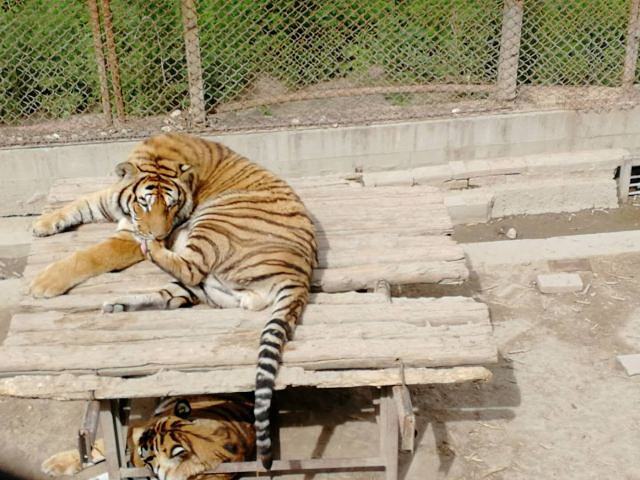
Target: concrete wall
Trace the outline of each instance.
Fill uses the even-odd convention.
[[[351,127],[306,129],[228,134],[209,137],[220,141],[285,177],[350,172],[357,168],[367,171],[408,168],[439,164],[453,160],[477,159],[563,151],[608,148],[626,148],[631,150],[640,149],[640,108],[603,113],[592,112],[557,111],[492,115]],[[0,165],[4,174],[0,179],[0,216],[40,212],[49,185],[57,178],[106,175],[111,173],[115,164],[125,159],[135,142],[122,142],[26,148],[0,149]]]

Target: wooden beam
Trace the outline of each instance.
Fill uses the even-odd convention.
[[[254,387],[255,379],[255,367],[245,367],[232,370],[218,370],[202,372],[189,372],[169,370],[147,376],[130,378],[108,377],[93,374],[79,375],[45,375],[36,373],[0,379],[0,396],[7,396],[25,398],[48,398],[62,400],[159,397],[168,396],[251,391]],[[309,371],[300,368],[283,366],[280,371],[276,380],[276,389],[283,389],[289,386],[313,386],[319,388],[342,388],[346,387],[399,385],[403,379],[398,368],[371,370]],[[406,368],[404,372],[404,381],[409,385],[441,384],[460,383],[471,381],[490,381],[492,372],[483,367],[455,367],[453,368]]]
[[[268,474],[269,472],[276,473],[294,473],[320,471],[356,471],[383,470],[385,465],[383,460],[378,457],[364,457],[362,458],[342,458],[308,459],[278,460],[274,461],[271,468],[268,472],[261,464],[259,465],[255,462],[237,462],[220,464],[216,469],[205,472],[202,474],[224,474],[243,473]],[[149,470],[142,468],[121,468],[120,475],[124,478],[138,478],[142,477],[146,478],[150,475]]]
[[[397,385],[392,387],[393,396],[398,414],[400,434],[401,441],[400,448],[405,451],[414,452],[414,445],[416,429],[416,419],[414,414],[409,390],[406,385]]]

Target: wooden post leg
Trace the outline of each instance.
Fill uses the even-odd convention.
[[[107,465],[107,469],[109,480],[121,480],[120,469],[120,449],[118,445],[122,441],[117,436],[114,412],[116,412],[117,400],[102,400],[100,403],[100,422],[105,444],[105,461]]]
[[[414,452],[415,429],[416,419],[414,414],[409,390],[406,385],[398,385],[392,387],[393,396],[396,404],[400,434],[400,450]]]
[[[399,429],[397,411],[393,397],[391,387],[383,387],[382,393],[380,399],[380,418],[379,422],[380,430],[381,455],[385,461],[385,480],[397,480],[398,476],[398,437]]]

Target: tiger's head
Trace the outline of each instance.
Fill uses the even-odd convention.
[[[164,163],[161,167],[151,168],[128,161],[116,166],[116,172],[126,184],[119,199],[121,209],[128,215],[133,225],[136,235],[144,239],[161,241],[168,237],[174,229],[188,218],[193,209],[193,193],[194,173],[191,166],[187,164]]]
[[[175,403],[174,410],[171,414],[156,418],[149,424],[143,427],[134,428],[131,433],[133,463],[137,466],[145,466],[153,471],[160,480],[195,480],[213,479],[226,480],[231,479],[233,475],[224,474],[214,475],[202,475],[205,471],[213,469],[223,462],[243,461],[251,455],[252,446],[228,421],[210,418],[191,418],[191,408],[187,400],[181,399]]]

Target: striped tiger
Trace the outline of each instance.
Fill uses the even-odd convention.
[[[133,422],[128,431],[127,445],[131,462],[136,467],[147,467],[159,478],[167,480],[208,479],[232,479],[232,474],[203,474],[209,470],[214,470],[220,463],[250,460],[255,452],[255,431],[253,425],[253,403],[245,396],[239,395],[202,395],[166,399],[157,406],[151,418],[145,421]],[[53,455],[42,463],[41,470],[49,476],[73,475],[83,470],[78,450],[68,450]],[[104,440],[97,439],[93,448],[92,463],[104,461]]]
[[[168,134],[149,138],[134,149],[127,161],[115,167],[121,180],[114,186],[73,202],[59,210],[44,215],[34,223],[34,234],[40,236],[54,234],[77,224],[96,221],[119,221],[118,230],[111,238],[49,266],[36,277],[31,286],[32,295],[39,297],[49,297],[61,294],[86,279],[100,273],[122,269],[146,257],[176,279],[171,284],[152,294],[126,296],[104,303],[103,311],[113,312],[147,309],[172,309],[203,303],[216,307],[239,307],[257,311],[271,305],[271,316],[261,332],[255,387],[255,422],[259,457],[267,469],[272,462],[269,413],[275,379],[285,342],[292,337],[296,324],[308,300],[312,270],[316,263],[316,243],[314,226],[301,200],[283,180],[221,144],[186,135]]]

